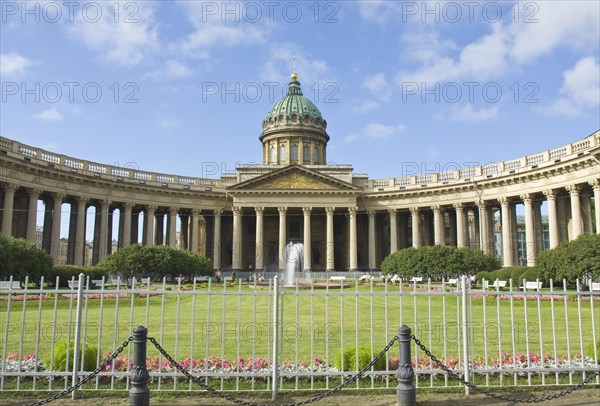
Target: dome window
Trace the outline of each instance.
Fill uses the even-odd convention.
[[[291,146],[290,157],[291,160],[294,161],[298,161],[298,145],[295,145],[295,144]]]

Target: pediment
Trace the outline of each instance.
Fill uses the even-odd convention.
[[[240,183],[229,188],[230,190],[241,191],[262,190],[322,190],[326,191],[355,190],[356,187],[348,183],[327,175],[295,165],[292,165],[267,174]]]

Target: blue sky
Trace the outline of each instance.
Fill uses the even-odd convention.
[[[445,168],[506,160],[552,148],[580,139],[600,128],[599,3],[595,1],[449,2],[226,2],[174,1],[84,2],[72,7],[62,1],[22,2],[2,1],[0,39],[2,96],[0,134],[11,139],[86,160],[190,176],[221,176],[206,171],[216,163],[223,171],[232,171],[237,163],[261,162],[261,121],[286,88],[294,56],[304,94],[315,102],[328,122],[328,162],[354,165],[355,173],[368,173],[371,179],[412,175],[416,164],[424,172],[436,172]]]

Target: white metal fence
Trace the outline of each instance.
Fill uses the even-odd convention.
[[[578,281],[575,289],[549,287],[533,291],[521,291],[510,280],[505,288],[473,288],[463,292],[459,287],[429,281],[394,284],[377,281],[362,282],[347,279],[300,283],[292,287],[280,287],[278,297],[277,389],[309,390],[334,388],[361,368],[353,359],[364,357],[367,362],[382,349],[404,323],[445,364],[462,373],[467,365],[470,381],[482,386],[559,385],[575,384],[599,369],[597,343],[600,338],[600,293],[581,290]],[[270,391],[273,387],[274,288],[272,279],[259,284],[239,281],[217,284],[212,280],[168,285],[166,281],[141,284],[104,284],[96,290],[88,278],[81,298],[77,297],[77,282],[73,280],[70,288],[36,288],[15,289],[13,284],[5,284],[0,292],[0,390],[61,390],[71,385],[77,312],[81,308],[81,343],[89,348],[81,354],[80,377],[99,365],[139,325],[144,325],[167,351],[207,383],[221,390],[247,391]],[[149,349],[148,365],[153,387],[162,390],[201,390],[176,373],[154,349]],[[350,387],[358,389],[395,388],[399,349],[393,348],[383,362]],[[130,389],[128,374],[132,354],[129,346],[127,356],[117,358],[112,366],[86,385],[83,389],[106,390]],[[460,387],[413,345],[413,357],[418,387]],[[592,383],[600,384],[598,376]]]

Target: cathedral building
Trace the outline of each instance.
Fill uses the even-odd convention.
[[[68,264],[83,265],[87,260],[86,235],[93,235],[91,262],[96,263],[116,249],[133,244],[163,244],[200,253],[211,259],[214,269],[227,270],[279,271],[287,267],[290,245],[301,246],[301,270],[306,272],[376,270],[387,255],[403,248],[437,244],[472,248],[499,255],[504,265],[535,265],[536,255],[542,250],[576,238],[583,233],[600,233],[600,131],[561,147],[482,166],[437,173],[398,177],[371,179],[366,175],[354,173],[351,165],[329,165],[327,161],[327,122],[317,107],[303,95],[298,77],[294,72],[285,97],[275,103],[262,122],[262,165],[238,165],[235,172],[216,179],[197,178],[189,175],[172,175],[87,161],[84,157],[64,156],[6,138],[0,138],[0,210],[1,233],[36,241],[38,216],[43,216],[42,247],[56,259],[63,255]],[[68,234],[67,253],[61,253],[61,235]],[[94,231],[86,230],[87,216],[94,216]],[[525,247],[519,248],[518,232],[525,233]],[[520,204],[519,217],[524,213],[524,225],[517,226],[517,208]],[[61,229],[63,216],[69,216],[68,230]],[[38,200],[44,203],[44,213],[38,213]],[[541,205],[546,201],[547,213],[542,218]]]

